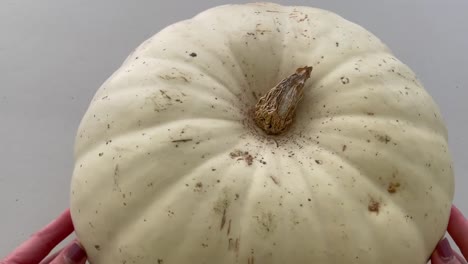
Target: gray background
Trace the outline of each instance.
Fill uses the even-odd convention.
[[[73,164],[72,149],[76,130],[80,120],[97,88],[117,69],[132,49],[167,25],[188,18],[205,9],[219,4],[245,1],[131,1],[103,0],[99,1],[31,0],[0,0],[0,223],[0,259],[33,232],[49,222],[68,206],[69,185]],[[275,1],[284,4],[296,4],[314,6],[331,10],[367,28],[388,44],[398,57],[409,65],[418,75],[441,108],[449,129],[451,150],[455,161],[456,183],[455,203],[468,215],[468,181],[465,173],[468,169],[468,91],[468,1],[462,0],[330,1]]]

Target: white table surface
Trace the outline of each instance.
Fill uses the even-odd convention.
[[[73,165],[72,149],[78,124],[96,90],[120,65],[129,53],[139,44],[169,24],[188,18],[203,10],[218,4],[248,2],[244,1],[220,1],[206,0],[188,1],[174,0],[168,1],[84,0],[80,1],[62,0],[0,0],[0,259],[32,233],[47,223],[68,207],[70,177]],[[331,10],[367,28],[384,41],[400,59],[407,63],[417,74],[441,108],[448,127],[450,145],[455,164],[456,180],[455,203],[468,215],[468,90],[468,0],[447,0],[341,1],[288,1],[275,2],[314,6]]]

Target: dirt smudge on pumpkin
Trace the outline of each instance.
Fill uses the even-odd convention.
[[[266,33],[270,33],[272,32],[271,30],[263,29],[258,28],[258,25],[255,31],[256,35],[258,32],[258,34],[263,35]]]
[[[176,101],[181,102],[181,100],[175,97],[179,97],[178,95],[174,94],[170,96],[168,95],[168,91],[160,89],[159,92],[155,92],[145,98],[145,105],[148,104],[152,105],[154,113],[155,112],[160,112],[166,110],[171,106],[173,105],[174,97]],[[173,80],[179,78],[174,76],[166,75],[160,75],[159,77],[166,80]],[[183,82],[189,82],[187,81],[189,80],[184,77],[187,80]]]
[[[400,186],[400,183],[398,182],[391,182],[388,184],[387,191],[390,193],[396,193],[398,190]]]
[[[375,138],[379,141],[383,143],[387,144],[391,141],[391,137],[385,134],[378,134],[374,136],[376,137]]]
[[[164,80],[170,81],[171,80],[177,80],[182,81],[186,83],[189,83],[189,80],[184,76],[165,75],[159,75],[160,78]]]
[[[221,221],[220,230],[222,230],[226,222],[226,212],[227,208],[225,208],[223,212],[223,213]]]
[[[259,215],[255,216],[252,216],[256,219],[259,229],[259,230],[262,235],[266,236],[275,230],[277,226],[276,222],[276,218],[274,214],[270,212],[263,212]]]
[[[295,226],[300,224],[300,223],[299,219],[300,220],[299,216],[295,210],[290,210],[289,216],[290,214],[290,219],[289,219],[292,225]]]
[[[229,219],[227,231],[227,235],[229,235],[231,230],[231,225],[232,219]]]
[[[203,190],[203,183],[201,182],[197,182],[195,185],[195,187],[193,191],[196,192],[202,192]]]
[[[226,223],[227,213],[227,211],[229,207],[231,202],[228,196],[227,190],[223,190],[223,193],[215,203],[213,209],[216,214],[218,214],[221,218],[220,225],[220,229],[221,231],[224,227]]]
[[[163,90],[160,90],[161,95],[167,99],[169,100],[173,99],[168,95],[167,96],[167,92]]]
[[[235,241],[233,238],[229,238],[228,241],[228,250],[234,251],[237,252],[239,251],[240,243],[240,238],[236,238]]]
[[[250,166],[253,164],[253,160],[254,160],[253,156],[246,151],[236,150],[232,152],[231,151],[230,156],[231,158],[236,160],[238,160],[236,161],[243,160],[248,164],[246,165]]]
[[[119,166],[120,165],[116,164],[114,169],[113,178],[114,182],[114,186],[113,190],[116,191],[117,191],[121,192],[121,189],[119,183],[119,178],[118,180],[120,172]]]
[[[180,139],[170,141],[173,143],[179,143],[179,142],[183,143],[193,141],[193,139],[189,138],[191,139]]]
[[[270,177],[275,185],[280,186],[280,185],[279,178],[278,180],[275,176],[271,175],[270,176]]]
[[[379,213],[380,207],[380,202],[379,202],[373,198],[370,198],[368,205],[368,211],[371,212]]]
[[[350,83],[350,79],[348,77],[342,76],[341,78],[340,76],[341,83],[345,85],[349,83]]]
[[[292,19],[293,19],[300,23],[300,22],[304,22],[304,21],[308,20],[308,14],[306,14],[302,12],[295,10],[293,12],[289,14],[289,18]]]
[[[230,204],[230,201],[226,198],[228,197],[224,197],[220,199],[216,202],[216,203],[213,209],[217,214],[224,214],[225,212],[228,208]]]

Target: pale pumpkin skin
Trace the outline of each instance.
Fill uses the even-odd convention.
[[[391,51],[376,37],[361,27],[327,11],[305,7],[288,7],[267,3],[221,6],[205,11],[194,18],[170,26],[142,44],[99,89],[81,123],[76,140],[76,163],[71,188],[71,211],[78,238],[87,250],[91,264],[139,263],[190,264],[370,263],[425,263],[446,229],[454,190],[452,162],[448,149],[446,129],[437,106],[410,69],[392,55]],[[252,110],[259,97],[302,66],[313,66],[310,79],[306,82],[292,127],[284,135],[268,136],[252,122]]]

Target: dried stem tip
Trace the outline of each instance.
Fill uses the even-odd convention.
[[[303,95],[303,88],[305,83],[310,76],[313,67],[306,66],[297,69],[295,73],[284,79],[278,84],[270,90],[267,94],[260,98],[255,107],[254,119],[256,124],[268,134],[275,135],[283,133],[291,124],[295,115],[296,108]]]

